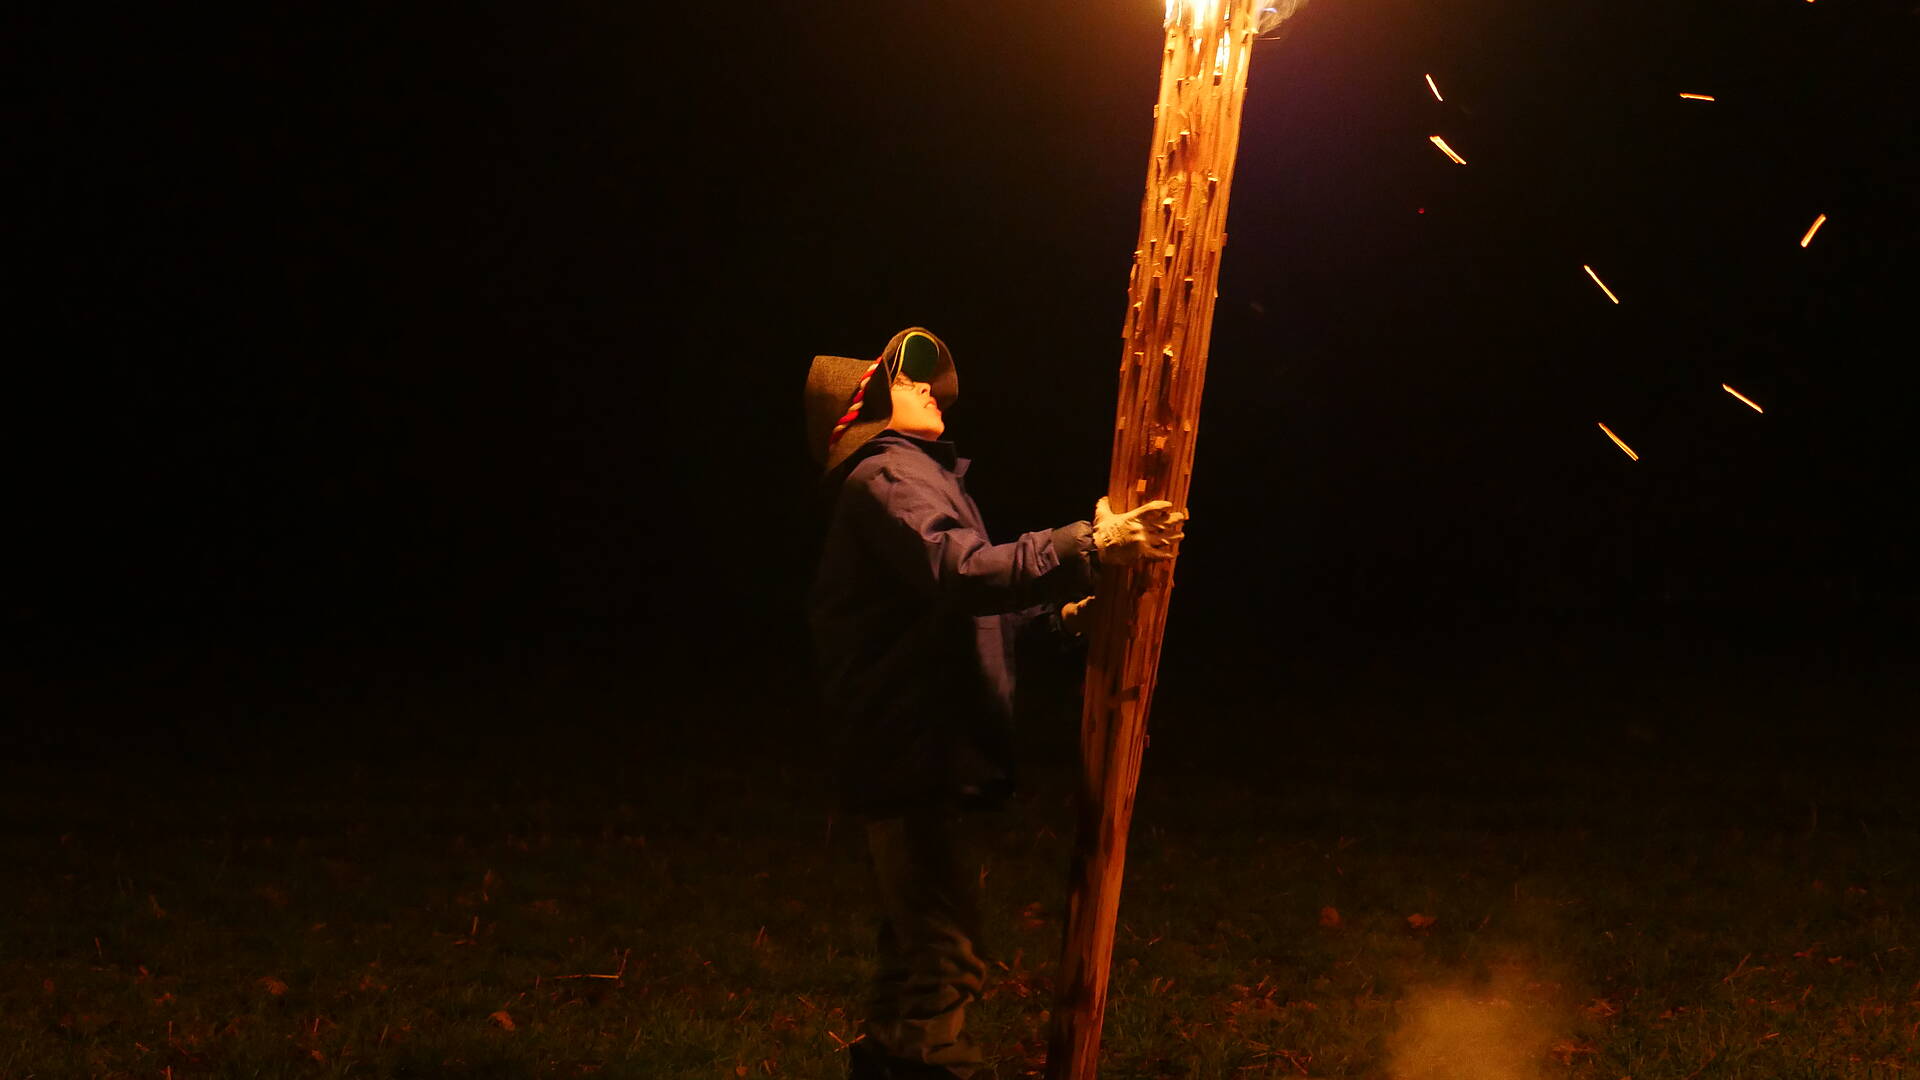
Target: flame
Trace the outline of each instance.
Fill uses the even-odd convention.
[[[1714,95],[1688,92],[1681,92],[1678,96],[1682,99],[1690,100],[1709,101],[1709,102],[1717,100]]]
[[[1599,423],[1598,427],[1606,434],[1609,439],[1634,461],[1638,462],[1639,456],[1609,428],[1603,423]]]
[[[1614,304],[1619,304],[1620,302],[1618,298],[1601,280],[1591,267],[1592,266],[1583,264],[1583,268],[1592,279]]]
[[[1452,160],[1457,164],[1462,165],[1467,164],[1446,142],[1439,134],[1430,136],[1430,141]]]
[[[1425,74],[1425,79],[1436,100],[1445,101],[1440,92],[1431,74]]]
[[[1813,222],[1800,241],[1800,245],[1803,249],[1808,247],[1811,240],[1827,219],[1827,215],[1820,213]]]
[[[1764,410],[1757,403],[1729,385],[1722,382],[1721,388],[1733,396],[1753,409],[1757,413],[1764,413]]]
[[[1219,0],[1167,0],[1165,8],[1165,21],[1169,24],[1173,23],[1184,8],[1189,15],[1193,24],[1197,26],[1215,18],[1218,10]]]

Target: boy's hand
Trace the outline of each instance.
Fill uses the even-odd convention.
[[[1092,620],[1095,597],[1088,596],[1079,601],[1066,603],[1061,609],[1060,614],[1062,624],[1066,630],[1075,636],[1084,636]]]
[[[1185,510],[1175,510],[1167,500],[1155,500],[1123,514],[1112,513],[1106,496],[1097,501],[1094,525],[1094,539],[1100,560],[1105,564],[1128,565],[1140,559],[1171,559],[1177,554],[1179,541],[1183,539],[1183,525],[1189,516]]]

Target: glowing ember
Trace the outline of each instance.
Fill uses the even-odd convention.
[[[1722,389],[1750,407],[1758,413],[1764,413],[1764,410],[1757,403],[1729,385],[1722,382]]]
[[[1445,101],[1440,92],[1431,74],[1426,74],[1425,79],[1436,100]]]
[[[1601,280],[1591,267],[1592,266],[1583,264],[1583,268],[1596,284],[1615,305],[1620,303],[1618,298]]]
[[[1803,249],[1808,247],[1811,240],[1827,219],[1827,215],[1820,213],[1812,223],[1800,241],[1800,245]]]
[[[1639,461],[1638,455],[1610,429],[1603,422],[1597,425],[1609,439],[1634,461]]]
[[[1430,136],[1430,141],[1457,164],[1462,165],[1467,164],[1446,142],[1439,134]]]
[[[1682,99],[1690,100],[1709,101],[1709,102],[1717,100],[1713,95],[1687,92],[1681,92],[1678,96]]]

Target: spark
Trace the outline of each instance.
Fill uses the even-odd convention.
[[[1711,102],[1717,100],[1714,95],[1688,92],[1682,92],[1678,95],[1681,99],[1705,101]]]
[[[1751,399],[1729,385],[1722,382],[1722,389],[1750,407],[1757,413],[1764,413],[1764,409]]]
[[[1425,79],[1436,100],[1441,101],[1445,101],[1440,92],[1431,74],[1425,74]]]
[[[1638,462],[1639,456],[1609,428],[1603,422],[1597,425],[1609,439],[1634,461]]]
[[[1457,164],[1462,165],[1467,164],[1446,142],[1439,134],[1430,136],[1430,141]]]
[[[1601,280],[1591,267],[1592,266],[1583,264],[1583,268],[1592,279],[1614,304],[1619,304],[1620,302],[1618,298]]]
[[[1815,234],[1827,220],[1827,215],[1820,213],[1812,223],[1800,241],[1800,245],[1803,249],[1808,247]]]

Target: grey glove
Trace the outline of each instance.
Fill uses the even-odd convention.
[[[1097,501],[1093,534],[1100,562],[1111,565],[1129,565],[1141,559],[1171,559],[1177,554],[1179,541],[1183,539],[1183,524],[1189,517],[1185,510],[1174,510],[1167,500],[1156,500],[1121,514],[1112,513],[1106,496]]]

